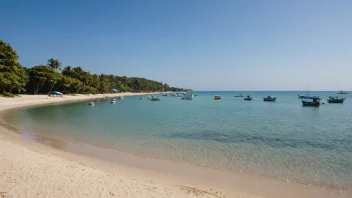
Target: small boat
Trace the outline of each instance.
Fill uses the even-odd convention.
[[[222,99],[222,96],[218,95],[215,95],[214,98],[216,100]]]
[[[156,97],[152,96],[153,97],[148,99],[151,101],[161,101],[163,99]]]
[[[112,103],[114,103],[112,104],[116,103],[116,99],[112,99],[111,102]]]
[[[242,94],[238,94],[240,95],[236,95],[233,97],[244,97],[244,95]]]
[[[277,97],[272,96],[268,96],[263,98],[265,102],[266,101],[270,101],[275,102],[277,98]]]
[[[93,106],[94,106],[94,101],[92,101],[88,103],[88,105]]]
[[[337,93],[340,94],[348,94],[348,93],[341,90]]]
[[[254,98],[249,95],[245,97],[244,96],[244,100],[252,100]]]
[[[124,97],[123,96],[119,96],[118,99],[123,99]]]
[[[307,95],[302,95],[298,94],[298,98],[301,99],[309,99],[311,97]]]
[[[302,100],[303,107],[304,106],[313,106],[317,107],[320,106],[320,102],[321,98],[313,96],[314,97],[305,98],[305,100]]]
[[[329,98],[327,100],[328,103],[343,103],[346,98],[341,98],[337,96],[329,96]]]
[[[186,95],[186,96],[181,99],[183,100],[193,100],[194,95],[192,94],[188,95]]]

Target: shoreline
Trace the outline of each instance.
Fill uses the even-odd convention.
[[[98,159],[90,151],[72,143],[71,147],[78,147],[70,150],[61,150],[47,144],[38,144],[38,141],[32,141],[24,138],[0,125],[0,160],[7,163],[0,163],[0,169],[5,171],[0,176],[0,192],[5,192],[5,197],[29,197],[33,196],[40,197],[50,197],[63,192],[62,188],[57,189],[58,184],[67,187],[68,194],[60,195],[62,197],[107,197],[113,195],[119,197],[226,197],[346,197],[351,196],[350,192],[341,192],[337,190],[291,182],[281,181],[276,179],[244,174],[237,174],[219,170],[163,160],[145,158],[118,152],[114,153],[116,161],[110,161],[103,156]],[[9,109],[33,105],[78,101],[100,98],[100,95],[80,96],[66,96],[62,98],[53,98],[46,96],[23,96],[19,98],[0,98],[0,112]],[[39,186],[30,183],[23,175],[33,174],[33,169],[37,170],[36,175],[43,185]],[[64,175],[73,175],[77,176],[76,184],[68,185]],[[54,173],[50,173],[51,161],[57,161],[60,165]],[[80,185],[83,192],[76,192],[74,185]],[[110,193],[104,195],[106,185],[111,187]],[[103,180],[92,181],[91,177],[100,178],[105,175]],[[50,142],[49,138],[44,138],[43,142]],[[38,160],[45,168],[36,164]],[[95,148],[98,155],[101,148]],[[30,99],[30,101],[21,101],[20,99]],[[26,193],[24,189],[32,189]],[[102,98],[111,94],[101,95]],[[118,186],[111,185],[119,182]],[[84,171],[77,172],[80,168]],[[26,162],[22,158],[28,158]],[[114,94],[113,96],[119,96],[119,94]],[[18,159],[18,155],[23,157]],[[17,182],[22,185],[17,186]],[[110,177],[111,173],[115,176]],[[73,149],[77,151],[72,153]]]

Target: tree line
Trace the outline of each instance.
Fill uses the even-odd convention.
[[[127,92],[146,92],[169,91],[191,91],[186,89],[171,87],[167,84],[143,78],[120,76],[101,74],[92,74],[79,66],[75,67],[69,66],[62,68],[61,62],[57,59],[52,58],[48,60],[47,65],[39,65],[28,68],[21,65],[18,61],[19,57],[16,52],[11,46],[0,39],[0,94],[10,96],[14,94],[21,94],[25,93],[36,94],[48,94],[55,90],[67,94],[87,94],[110,93],[114,91]]]

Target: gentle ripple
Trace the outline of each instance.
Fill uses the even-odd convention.
[[[62,139],[81,142],[107,148],[149,157],[179,161],[239,172],[273,176],[283,179],[334,187],[335,188],[349,188],[352,184],[352,124],[351,120],[352,104],[350,95],[343,95],[347,98],[344,104],[326,104],[318,108],[302,107],[301,103],[297,96],[298,92],[250,92],[254,97],[254,101],[245,101],[241,98],[232,97],[240,92],[198,92],[199,96],[195,97],[193,101],[184,101],[177,97],[164,97],[162,102],[153,102],[137,97],[127,97],[114,105],[105,100],[96,103],[94,107],[88,106],[86,102],[19,109],[7,115],[7,121],[17,126],[23,131],[42,134]],[[263,102],[262,96],[273,95],[278,96],[277,103]],[[224,98],[215,102],[212,97],[216,94],[221,94]],[[316,92],[311,95],[329,96],[330,92]]]

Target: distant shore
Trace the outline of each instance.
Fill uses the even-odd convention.
[[[98,159],[90,157],[92,152],[99,153],[100,148],[91,148],[80,146],[76,150],[78,154],[65,151],[24,139],[20,135],[0,125],[0,197],[136,197],[247,197],[321,197],[351,197],[350,192],[340,192],[336,190],[301,184],[260,176],[237,174],[203,167],[199,167],[162,160],[148,159],[116,152],[112,152],[116,160],[106,162],[103,155]],[[83,95],[56,97],[49,97],[45,95],[23,95],[13,98],[0,98],[0,111],[26,106],[97,99],[98,98],[152,94],[154,93],[120,93],[114,94]]]

